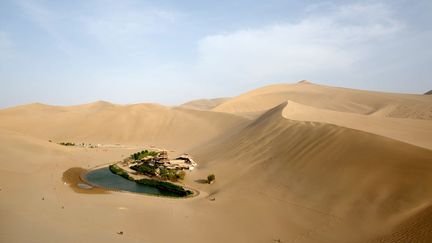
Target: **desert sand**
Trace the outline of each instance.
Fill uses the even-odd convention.
[[[294,84],[277,84],[258,89],[230,98],[192,101],[177,107],[167,107],[156,104],[117,105],[102,101],[83,105],[64,107],[36,103],[0,110],[0,242],[292,242],[307,243],[432,242],[432,96],[424,95],[385,93],[325,86],[304,81]],[[165,148],[174,153],[189,152],[200,165],[187,175],[185,183],[201,191],[198,197],[183,199],[162,198],[128,193],[98,190],[94,193],[71,187],[74,181],[63,181],[63,174],[71,168],[85,169],[120,160],[132,153],[151,146]],[[125,147],[100,148],[66,147],[55,143],[68,142],[101,144],[119,144]],[[200,182],[210,173],[216,174],[216,183],[210,185]]]

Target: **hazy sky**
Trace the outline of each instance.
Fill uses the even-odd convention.
[[[62,105],[83,103],[98,100],[106,100],[116,103],[158,102],[164,104],[175,104],[196,98],[232,96],[268,84],[284,82],[290,83],[304,79],[323,84],[366,89],[416,93],[423,93],[432,88],[432,0],[350,1],[309,1],[305,0],[279,1],[222,0],[216,1],[144,1],[140,0],[98,1],[86,0],[78,1],[0,0],[0,107],[35,102]]]

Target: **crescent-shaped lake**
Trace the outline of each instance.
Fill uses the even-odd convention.
[[[98,169],[90,171],[83,176],[86,181],[92,185],[110,190],[119,191],[125,191],[129,192],[145,194],[157,196],[180,197],[177,194],[166,191],[162,191],[155,187],[144,185],[125,179],[120,176],[114,174],[110,171],[108,167]]]

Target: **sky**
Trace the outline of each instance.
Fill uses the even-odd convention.
[[[275,83],[293,83],[303,79],[320,84],[371,90],[420,94],[432,89],[432,0],[323,1],[301,0],[250,1],[242,0],[197,1],[91,0],[64,1],[28,0],[0,0],[0,108],[35,102],[57,105],[71,105],[103,100],[120,104],[153,102],[172,106],[194,99],[234,96],[256,88]]]

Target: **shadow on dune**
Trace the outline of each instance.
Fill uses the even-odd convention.
[[[205,179],[198,179],[194,181],[201,184],[208,184],[208,181]]]

